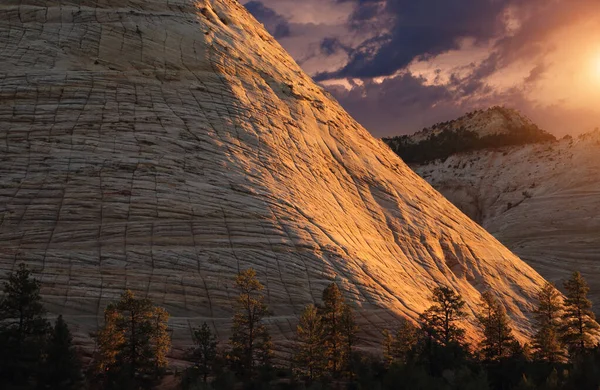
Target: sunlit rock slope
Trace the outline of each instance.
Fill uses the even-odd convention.
[[[508,147],[454,155],[444,161],[412,166],[416,171],[451,201],[545,277],[561,286],[564,279],[578,269],[591,285],[591,296],[596,305],[596,312],[600,307],[600,133],[596,131],[574,138],[565,138],[559,141]]]
[[[266,287],[266,298],[272,310],[271,330],[280,342],[289,337],[302,306],[319,300],[323,288],[335,279],[358,310],[366,340],[379,341],[380,331],[396,314],[414,318],[429,305],[429,290],[440,283],[448,284],[465,296],[470,311],[476,309],[481,292],[490,288],[504,301],[521,337],[531,331],[529,311],[534,294],[544,279],[432,189],[383,144],[358,125],[329,95],[311,81],[265,30],[236,1],[136,0],[2,0],[0,9],[0,271],[3,276],[21,262],[29,263],[43,282],[43,295],[52,313],[64,313],[82,336],[102,322],[102,308],[127,288],[164,306],[171,312],[176,346],[190,341],[190,328],[205,320],[214,325],[221,339],[226,337],[233,298],[232,278],[239,271],[253,266]]]

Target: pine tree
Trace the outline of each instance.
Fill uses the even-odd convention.
[[[44,318],[45,312],[40,295],[40,283],[32,277],[31,273],[24,264],[20,264],[16,272],[8,274],[8,280],[4,285],[4,296],[0,302],[0,364],[0,388],[23,388],[33,385],[40,375],[45,347],[51,328],[49,322]]]
[[[147,299],[137,299],[131,291],[127,290],[121,297],[118,302],[108,305],[105,311],[105,326],[98,332],[97,341],[100,353],[98,358],[97,365],[101,374],[106,374],[107,387],[130,388],[148,387],[159,379],[167,365],[166,354],[170,348],[170,337],[167,326],[168,314],[164,309],[153,306],[151,301]]]
[[[160,378],[164,373],[165,368],[168,367],[168,362],[167,355],[171,348],[171,338],[170,331],[168,327],[168,321],[170,317],[169,313],[164,308],[153,306],[151,314],[151,338],[150,336],[151,345],[154,355],[154,375],[156,379]]]
[[[211,332],[210,328],[205,321],[202,326],[194,330],[193,337],[196,347],[192,352],[191,360],[195,363],[195,367],[199,372],[203,379],[206,384],[208,376],[214,372],[214,367],[217,356],[217,347],[218,343],[215,335]]]
[[[344,304],[340,324],[343,337],[343,356],[345,356],[345,365],[346,375],[350,377],[354,377],[354,369],[352,366],[354,363],[354,357],[355,347],[358,341],[358,335],[359,328],[355,320],[354,313],[348,304]]]
[[[71,333],[61,314],[56,321],[48,345],[46,352],[46,357],[43,369],[43,381],[42,389],[61,390],[77,390],[81,388],[83,379],[80,359],[73,345]]]
[[[151,318],[153,308],[151,302],[146,299],[137,299],[131,291],[127,290],[116,305],[116,308],[120,314],[117,321],[118,326],[125,334],[125,343],[121,346],[120,357],[121,367],[127,369],[132,380],[136,379],[136,377],[148,375],[154,365],[151,359],[147,359],[146,356],[153,356],[152,347],[150,343],[150,338],[152,333]]]
[[[318,312],[317,308],[312,304],[305,307],[296,330],[297,345],[294,359],[297,371],[303,376],[307,378],[309,383],[321,376],[325,367],[325,349],[323,344],[324,332],[322,319]]]
[[[565,281],[564,286],[566,293],[566,298],[564,304],[564,311],[562,316],[563,324],[563,340],[569,348],[571,352],[582,352],[586,349],[594,345],[598,334],[599,325],[595,322],[595,316],[591,309],[593,303],[586,297],[589,291],[589,287],[579,272],[574,272],[569,280]]]
[[[392,332],[386,329],[383,333],[384,337],[384,361],[388,366],[394,363],[406,364],[417,343],[417,329],[411,322],[404,318],[400,318],[399,325],[395,332]]]
[[[344,342],[344,333],[342,323],[342,319],[344,312],[346,306],[341,292],[335,283],[331,283],[323,292],[323,305],[321,309],[321,315],[323,320],[324,330],[324,337],[323,341],[327,363],[326,369],[333,377],[338,376],[340,372],[345,366],[348,357],[345,355]]]
[[[96,370],[99,374],[108,373],[117,363],[117,357],[126,341],[125,332],[120,327],[118,322],[120,316],[119,312],[114,304],[110,304],[104,311],[104,325],[97,333],[96,338],[96,342],[98,349],[97,355],[94,362]]]
[[[414,348],[417,342],[417,328],[408,320],[404,318],[401,318],[395,335],[394,346],[394,352],[395,360],[406,365]]]
[[[384,362],[387,368],[388,368],[395,362],[394,345],[395,342],[394,335],[389,329],[385,329],[382,331],[383,339],[383,356]]]
[[[480,348],[487,361],[494,361],[509,357],[511,353],[512,347],[516,340],[513,335],[505,308],[496,298],[491,292],[487,291],[482,294],[482,299],[481,303],[482,311],[477,317],[483,329],[484,336]]]
[[[455,343],[463,343],[465,331],[456,324],[467,316],[466,312],[464,311],[465,303],[461,296],[446,286],[439,286],[434,289],[432,293],[432,300],[435,303],[420,316],[420,323],[422,328],[437,342],[445,346]]]
[[[446,286],[435,287],[432,293],[433,305],[420,315],[418,322],[417,342],[414,349],[414,360],[427,369],[429,375],[438,376],[444,371],[458,369],[461,365],[465,364],[469,354],[468,346],[464,341],[465,330],[460,327],[460,321],[467,315],[464,309],[465,303],[462,297]]]
[[[232,333],[230,340],[232,348],[230,355],[235,371],[241,376],[252,379],[257,373],[257,369],[269,367],[272,355],[272,345],[269,333],[264,323],[264,319],[269,313],[262,294],[263,286],[256,277],[256,272],[251,268],[237,275],[235,286],[240,293],[236,301],[236,309],[233,320]]]
[[[562,299],[559,293],[553,284],[546,282],[546,284],[542,287],[538,293],[538,305],[534,312],[534,318],[537,330],[533,339],[533,345],[534,355],[536,359],[553,363],[564,361],[565,355],[560,338],[560,316],[562,309]]]

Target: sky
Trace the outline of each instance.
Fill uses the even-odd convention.
[[[441,121],[453,119],[473,110],[499,105],[518,109],[540,126],[558,136],[579,134],[600,127],[600,0],[241,0],[247,9],[264,25],[305,71],[331,92],[350,114],[377,137],[412,133]]]

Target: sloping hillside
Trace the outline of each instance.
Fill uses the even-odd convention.
[[[443,160],[454,154],[499,147],[556,141],[555,137],[539,128],[530,120],[515,110],[502,107],[493,107],[487,110],[474,111],[454,120],[437,124],[414,134],[383,139],[407,164],[421,164],[431,162],[439,159]]]
[[[64,0],[58,3],[35,0],[3,0],[0,5],[0,223],[0,274],[4,276],[21,262],[29,263],[43,284],[43,296],[52,313],[63,313],[83,339],[103,321],[103,307],[127,288],[169,309],[175,345],[182,349],[190,340],[190,328],[202,321],[211,322],[222,340],[227,336],[234,292],[231,284],[236,272],[253,266],[264,284],[272,316],[269,321],[278,345],[292,334],[298,313],[306,303],[318,301],[325,286],[335,279],[356,308],[367,340],[380,342],[380,330],[399,314],[414,319],[429,305],[429,290],[443,282],[463,294],[472,313],[478,306],[481,292],[490,288],[503,300],[521,338],[531,333],[530,311],[534,295],[545,280],[418,177],[382,142],[374,139],[298,67],[290,57],[239,3],[229,0]],[[476,333],[473,316],[467,330]]]
[[[573,271],[580,270],[592,287],[591,296],[596,305],[596,310],[600,309],[600,205],[600,130],[573,139],[568,137],[554,143],[543,143],[484,150],[450,156],[445,160],[422,165],[413,165],[414,170],[464,212],[480,224],[546,278],[559,284]]]

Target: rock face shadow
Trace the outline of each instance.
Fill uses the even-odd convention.
[[[463,294],[471,310],[476,310],[481,291],[492,287],[504,301],[520,338],[530,334],[529,303],[543,279],[419,178],[381,142],[374,139],[296,65],[290,57],[236,1],[95,0],[48,2],[36,0],[4,0],[0,6],[0,123],[0,274],[2,278],[20,262],[28,263],[43,283],[43,297],[52,313],[62,313],[75,328],[79,342],[92,346],[89,334],[103,321],[103,307],[127,288],[170,311],[175,348],[183,349],[190,341],[190,327],[208,320],[222,339],[227,338],[233,298],[232,283],[236,272],[253,267],[266,287],[268,303],[274,314],[269,320],[276,341],[285,348],[303,305],[318,301],[325,286],[335,279],[357,308],[366,343],[379,343],[380,333],[397,315],[414,319],[430,304],[427,292],[441,282]],[[448,264],[442,247],[451,248],[456,257]],[[472,320],[466,325],[474,338],[477,333]]]

